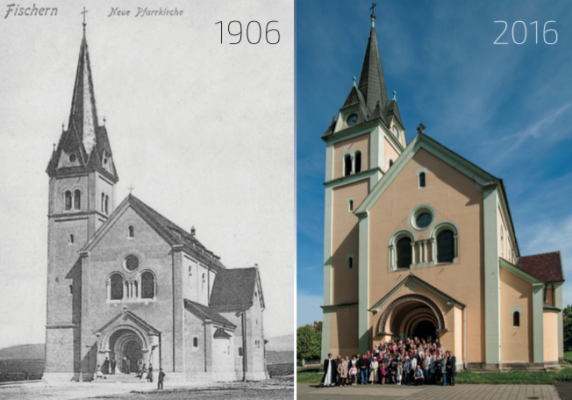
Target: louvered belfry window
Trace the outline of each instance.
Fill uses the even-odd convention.
[[[454,233],[450,230],[445,230],[440,232],[437,236],[437,256],[438,262],[452,262],[454,258],[455,254],[454,244]]]
[[[345,168],[344,172],[344,176],[348,176],[351,174],[352,170],[352,162],[351,157],[350,155],[346,155],[344,159],[344,168]]]
[[[412,261],[412,254],[411,239],[408,237],[404,237],[397,242],[397,268],[410,268]]]

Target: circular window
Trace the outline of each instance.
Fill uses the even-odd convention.
[[[139,265],[139,261],[137,257],[133,255],[129,255],[125,260],[125,268],[130,271],[133,271],[137,269]]]
[[[399,133],[398,129],[394,126],[393,125],[392,130],[394,135],[398,140],[399,138]]]
[[[73,163],[74,162],[75,162],[77,158],[75,153],[71,153],[69,156],[69,161]]]
[[[432,220],[432,215],[426,212],[419,214],[416,219],[416,224],[418,228],[425,228],[431,224]]]
[[[357,114],[354,113],[354,114],[349,115],[346,121],[348,126],[352,126],[356,124],[359,118]]]

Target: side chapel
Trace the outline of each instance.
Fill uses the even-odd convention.
[[[119,179],[106,127],[99,124],[94,93],[94,88],[84,22],[69,122],[51,156],[47,170],[49,178],[46,353],[44,379],[50,381],[93,380],[97,365],[103,365],[106,358],[116,360],[119,374],[122,358],[129,359],[132,371],[143,363],[165,371],[170,381],[261,380],[267,378],[263,322],[264,298],[258,268],[227,269],[218,257],[199,242],[194,229],[185,231],[131,194],[116,207],[115,187]]]
[[[562,292],[564,277],[560,251],[524,256],[520,251],[503,181],[447,148],[426,134],[421,124],[417,134],[408,145],[396,98],[388,99],[375,29],[375,16],[372,12],[371,26],[358,85],[354,84],[341,108],[322,136],[326,146],[323,331],[322,338],[322,359],[330,352],[344,356],[365,352],[381,342],[416,336],[438,338],[457,356],[458,367],[479,370],[518,369],[542,369],[563,359]]]

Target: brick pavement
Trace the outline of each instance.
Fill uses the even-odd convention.
[[[297,400],[319,399],[328,400],[347,399],[349,395],[353,399],[357,398],[370,399],[373,395],[378,400],[426,400],[525,400],[536,397],[540,400],[560,400],[554,386],[548,385],[456,385],[452,387],[429,386],[417,387],[387,385],[383,386],[375,385],[364,385],[327,388],[317,387],[313,384],[297,384]]]

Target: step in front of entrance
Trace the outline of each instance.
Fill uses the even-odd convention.
[[[147,382],[147,380],[138,378],[135,374],[113,374],[109,375],[104,375],[104,378],[99,378],[94,380],[94,383],[139,383],[143,385],[153,385],[154,383]]]

